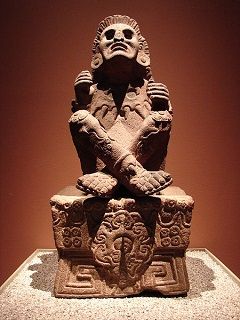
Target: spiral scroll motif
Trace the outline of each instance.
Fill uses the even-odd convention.
[[[187,248],[189,244],[190,231],[192,212],[194,205],[193,199],[190,197],[187,198],[185,196],[184,199],[175,199],[177,200],[169,199],[162,199],[161,209],[158,215],[158,223],[160,227],[160,239],[162,247],[172,247]]]
[[[139,280],[141,276],[146,270],[150,264],[153,252],[154,237],[144,222],[142,216],[137,212],[129,212],[126,210],[118,210],[120,211],[106,213],[93,241],[91,247],[95,260],[108,274],[108,279],[113,283],[118,283],[119,287],[123,288],[135,284],[138,279]]]
[[[66,201],[61,201],[57,199],[51,199],[50,203],[51,205],[53,224],[54,237],[57,248],[64,248],[68,249],[73,248],[80,248],[82,244],[82,240],[81,227],[85,221],[85,216],[82,208],[82,204],[80,200]]]

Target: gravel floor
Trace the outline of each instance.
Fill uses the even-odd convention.
[[[220,320],[229,319],[240,319],[240,287],[231,278],[222,267],[218,264],[204,251],[191,251],[187,252],[187,265],[191,289],[187,297],[171,298],[165,298],[152,295],[143,294],[137,297],[117,298],[99,299],[95,298],[91,299],[58,299],[53,296],[53,286],[57,261],[57,253],[52,251],[41,251],[29,262],[0,295],[0,320],[14,319],[18,320],[27,319],[68,319],[75,320],[79,319],[84,320],[92,319],[97,320],[126,320],[132,319],[151,320],[172,319],[176,320],[195,319],[216,319]]]

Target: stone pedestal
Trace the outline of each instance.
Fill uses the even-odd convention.
[[[68,187],[51,198],[54,237],[59,256],[59,261],[55,284],[55,297],[118,297],[137,294],[145,290],[157,291],[162,294],[168,296],[186,294],[189,289],[189,285],[185,262],[185,251],[189,244],[190,228],[193,205],[193,199],[177,187],[168,187],[158,196],[111,199],[107,199],[90,196],[86,196],[74,187]]]

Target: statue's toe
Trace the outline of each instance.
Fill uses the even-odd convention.
[[[117,179],[108,174],[106,174],[102,172],[98,172],[90,174],[86,174],[78,178],[76,187],[82,191],[88,194],[90,194],[101,197],[111,197],[115,191],[118,185],[118,183]]]
[[[172,183],[172,176],[164,171],[152,171],[143,170],[140,174],[133,177],[130,181],[130,187],[134,193],[135,194],[139,196],[145,196],[150,195],[157,194],[162,190],[167,187]]]

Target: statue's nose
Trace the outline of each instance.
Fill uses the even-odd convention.
[[[122,31],[121,30],[117,30],[115,33],[114,38],[115,41],[123,41],[124,40],[124,36]]]

